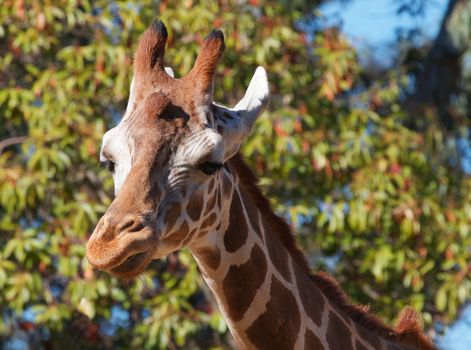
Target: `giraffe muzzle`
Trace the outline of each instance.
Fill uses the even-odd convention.
[[[109,272],[119,277],[127,278],[134,277],[144,270],[152,258],[157,237],[154,229],[155,225],[139,215],[126,215],[116,220],[116,214],[105,214],[98,224],[87,243],[86,252],[87,258],[91,265],[95,268]]]

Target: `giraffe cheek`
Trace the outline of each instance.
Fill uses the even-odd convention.
[[[194,250],[194,254],[202,261],[204,265],[208,267],[214,271],[216,271],[219,266],[221,262],[221,253],[219,249],[220,248],[214,247],[209,248],[207,247],[200,247],[202,248],[197,248]]]
[[[203,192],[199,190],[195,190],[190,199],[186,208],[187,213],[191,220],[195,222],[199,221],[200,218],[202,213],[204,197]]]
[[[202,223],[200,227],[200,230],[210,230],[214,225],[216,221],[217,217],[216,213],[213,212],[208,216],[206,218]]]
[[[158,256],[164,256],[183,247],[190,238],[191,238],[193,231],[190,232],[190,228],[187,222],[183,221],[181,225],[177,227],[173,230],[160,241],[160,246],[163,247],[162,252],[158,252]]]
[[[164,223],[166,231],[169,231],[173,229],[178,218],[181,214],[181,206],[178,202],[174,202],[170,207],[165,214],[164,219]]]

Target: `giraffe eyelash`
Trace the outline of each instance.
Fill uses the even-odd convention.
[[[199,165],[199,169],[205,174],[208,175],[212,175],[214,174],[224,166],[225,165],[221,163],[209,162],[204,162]]]
[[[114,173],[115,167],[115,162],[112,161],[108,159],[107,159],[103,161],[100,161],[100,166],[107,169],[110,173]]]

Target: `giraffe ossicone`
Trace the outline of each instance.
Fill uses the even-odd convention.
[[[140,37],[134,60],[134,72],[127,109],[120,123],[104,135],[100,159],[108,165],[115,182],[115,198],[98,223],[87,244],[86,253],[91,265],[122,278],[132,278],[143,272],[151,261],[187,246],[194,256],[206,282],[212,291],[240,349],[389,349],[434,349],[433,345],[422,334],[417,316],[410,308],[404,312],[396,329],[389,328],[361,308],[351,304],[343,292],[331,278],[322,274],[311,275],[304,256],[297,247],[289,226],[273,212],[268,201],[257,186],[257,179],[239,155],[239,148],[268,102],[269,93],[267,75],[262,67],[257,68],[245,95],[233,109],[212,102],[213,82],[217,64],[225,48],[222,31],[215,30],[206,37],[193,69],[184,77],[175,80],[172,70],[164,67],[163,62],[167,32],[162,22],[157,21]]]

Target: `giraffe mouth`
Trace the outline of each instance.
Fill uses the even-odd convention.
[[[138,253],[129,257],[117,266],[114,267],[108,270],[111,274],[119,278],[124,279],[130,279],[136,277],[141,274],[145,270],[152,259],[153,255],[151,249],[149,251]]]
[[[142,273],[150,262],[154,253],[155,247],[155,243],[158,239],[154,228],[144,224],[136,220],[133,220],[133,225],[122,225],[118,230],[113,226],[106,225],[106,217],[102,225],[98,224],[88,241],[86,251],[88,261],[94,268],[108,272],[117,277],[127,279],[135,277]]]

